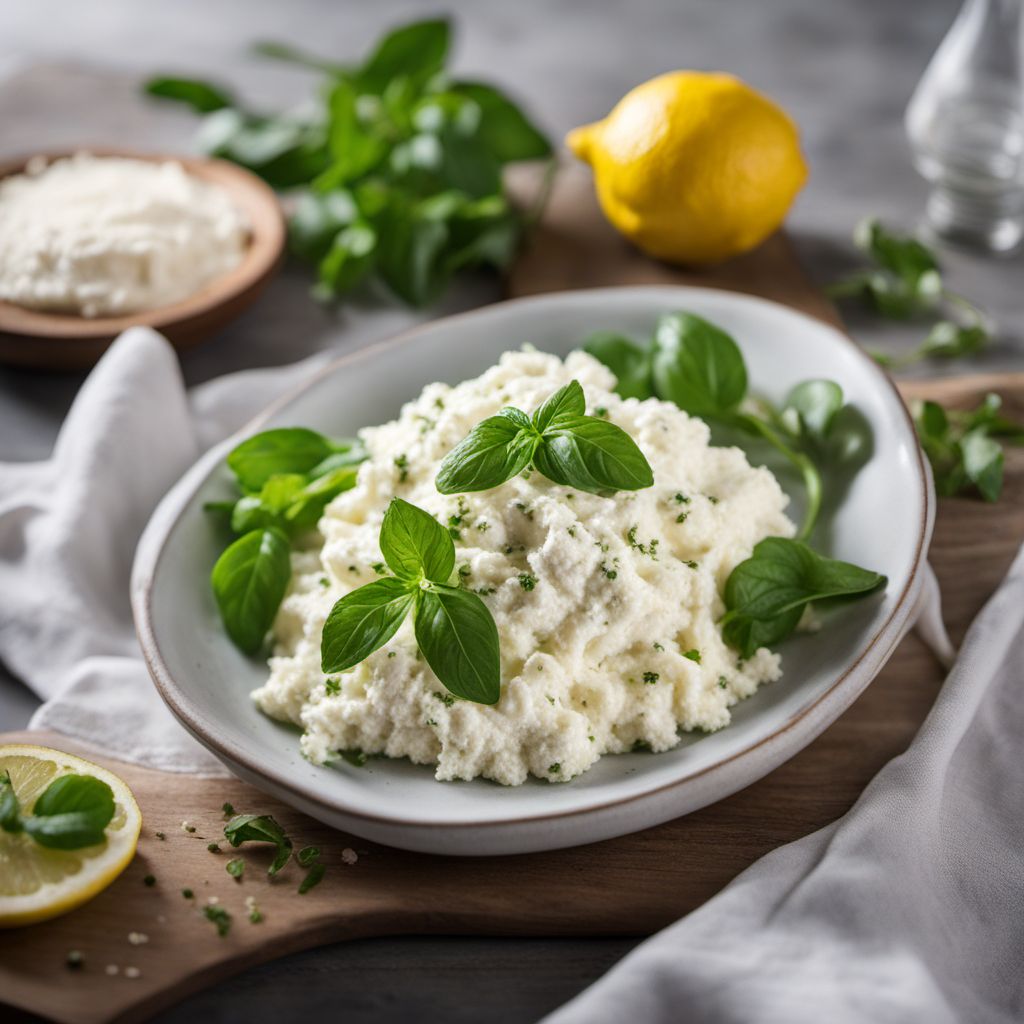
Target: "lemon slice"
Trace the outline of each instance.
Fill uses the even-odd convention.
[[[23,744],[0,744],[0,776],[7,771],[23,812],[30,812],[37,798],[58,777],[72,773],[94,776],[110,785],[115,801],[115,814],[105,830],[105,841],[93,846],[72,850],[60,850],[43,847],[25,833],[13,834],[0,829],[0,928],[14,927],[42,921],[70,911],[98,894],[116,878],[133,858],[142,822],[140,810],[127,784],[108,770],[78,757],[45,747]]]

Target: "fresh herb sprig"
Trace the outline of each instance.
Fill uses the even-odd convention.
[[[975,489],[987,502],[995,502],[1001,494],[1003,482],[1004,454],[1000,441],[1024,445],[1024,425],[1002,416],[1000,395],[989,393],[978,407],[971,411],[947,410],[934,401],[921,401],[913,405],[914,421],[921,444],[931,464],[937,492],[942,496],[951,496]]]
[[[742,353],[731,335],[693,313],[681,312],[661,316],[649,345],[643,347],[620,335],[604,332],[591,336],[582,347],[609,368],[617,379],[616,391],[622,396],[642,399],[654,397],[673,402],[687,412],[760,438],[786,458],[800,474],[806,491],[806,512],[798,535],[802,539],[809,537],[819,516],[823,495],[822,464],[853,463],[867,448],[862,421],[844,402],[841,386],[828,380],[807,380],[795,386],[778,409],[762,399],[755,403],[748,399],[748,376]]]
[[[58,777],[37,797],[30,814],[23,814],[8,772],[0,776],[0,829],[13,834],[25,833],[40,845],[51,849],[70,850],[92,846],[103,842],[105,829],[114,816],[115,803],[111,787],[105,782],[92,776],[69,774]]]
[[[723,596],[727,612],[721,620],[724,640],[745,658],[751,657],[761,647],[773,647],[792,633],[809,604],[826,599],[865,596],[885,586],[886,580],[884,576],[846,562],[825,558],[800,541],[770,536],[757,544],[750,558],[737,565],[728,578]]]
[[[185,104],[204,116],[198,143],[208,153],[245,166],[279,189],[302,189],[289,227],[293,252],[317,266],[319,295],[337,297],[369,279],[377,279],[404,302],[419,306],[437,299],[455,273],[473,266],[506,267],[516,250],[528,218],[509,202],[502,189],[502,167],[511,162],[551,158],[551,143],[509,98],[490,84],[453,78],[445,71],[451,32],[448,20],[433,19],[406,24],[383,36],[363,61],[349,64],[313,57],[276,42],[257,45],[257,54],[290,63],[321,74],[314,112],[263,115],[249,110],[228,91],[213,83],[174,77],[154,77],[144,87],[149,94]]]
[[[323,627],[321,652],[323,673],[334,674],[352,668],[386,643],[395,634],[409,613],[413,614],[416,642],[428,665],[451,694],[481,704],[495,704],[500,696],[499,640],[496,625],[485,603],[476,595],[449,582],[455,568],[455,545],[448,531],[428,513],[399,498],[394,498],[386,511],[380,533],[380,548],[393,577],[380,578],[347,594],[334,605]]]
[[[827,292],[834,298],[856,297],[885,318],[903,320],[933,315],[940,317],[922,343],[902,358],[873,352],[875,360],[891,369],[898,369],[928,358],[953,359],[973,354],[985,346],[991,338],[992,326],[988,318],[977,306],[945,286],[938,261],[933,252],[918,239],[892,233],[877,218],[867,218],[854,231],[854,243],[873,262],[873,266],[852,274],[829,287]]]
[[[444,458],[436,479],[437,490],[443,494],[466,493],[494,488],[531,466],[555,483],[593,493],[647,488],[654,482],[651,468],[639,447],[625,431],[602,418],[585,415],[585,398],[580,382],[573,380],[553,394],[530,416],[516,408],[508,407],[478,424],[463,441]]]
[[[359,440],[333,440],[306,428],[279,428],[256,434],[237,445],[226,458],[242,496],[234,501],[208,504],[207,510],[223,518],[238,537],[221,555],[211,573],[211,585],[226,629],[233,642],[246,653],[255,653],[262,645],[286,591],[291,574],[290,549],[293,540],[314,527],[331,499],[355,485],[358,464],[366,458],[366,452]]]

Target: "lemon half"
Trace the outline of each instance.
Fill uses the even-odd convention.
[[[608,220],[625,236],[652,256],[669,262],[695,266],[712,265],[755,247],[778,228],[808,175],[796,125],[776,104],[735,77],[717,73],[678,71],[656,77],[630,91],[604,120],[572,130],[566,142],[575,155],[593,167],[599,202]]]
[[[101,892],[120,874],[133,858],[142,822],[140,810],[127,784],[113,773],[84,759],[49,748],[24,744],[0,744],[0,776],[7,771],[23,812],[30,812],[37,798],[58,777],[72,773],[94,776],[110,785],[115,801],[115,813],[105,832],[105,841],[99,844],[77,850],[59,850],[43,847],[25,833],[13,834],[0,829],[0,928],[14,927],[46,920],[72,910]]]

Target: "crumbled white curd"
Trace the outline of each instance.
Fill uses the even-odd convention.
[[[34,309],[74,313],[87,317],[122,315],[151,309],[183,300],[240,263],[248,241],[248,224],[223,188],[197,179],[176,162],[161,163],[80,153],[48,164],[43,160],[30,162],[26,172],[0,181],[0,299]]]
[[[583,352],[565,360],[533,351],[506,353],[496,367],[455,387],[433,383],[391,423],[361,432],[371,456],[360,468],[356,487],[333,500],[321,521],[322,548],[293,554],[293,581],[277,618],[270,678],[253,696],[263,712],[302,727],[301,750],[316,763],[353,749],[435,765],[438,780],[485,778],[513,786],[530,776],[563,782],[589,769],[602,754],[628,751],[641,744],[662,752],[678,744],[680,730],[716,730],[730,723],[730,707],[780,675],[780,657],[764,648],[744,662],[723,642],[717,622],[724,610],[720,594],[729,572],[767,535],[791,536],[795,529],[783,512],[789,501],[768,469],[751,467],[740,449],[709,446],[709,427],[667,402],[618,398],[610,371]],[[451,698],[418,654],[410,618],[386,646],[337,679],[339,692],[329,695],[319,664],[322,623],[337,599],[383,571],[378,535],[384,511],[395,494],[429,511],[456,534],[457,579],[481,595],[495,618],[501,642],[502,695],[494,707]],[[653,467],[654,487],[605,497],[572,490],[529,471],[494,489],[460,497],[439,495],[433,481],[443,458],[479,421],[510,404],[529,412],[573,377],[583,385],[589,413],[605,415],[634,438]]]

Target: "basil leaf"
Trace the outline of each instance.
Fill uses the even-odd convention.
[[[322,59],[298,49],[286,43],[270,40],[258,40],[249,47],[250,52],[257,56],[292,64],[312,70],[322,71],[334,75],[345,73],[346,69],[342,66]]]
[[[796,627],[807,604],[825,598],[866,595],[885,585],[886,577],[849,563],[822,557],[802,542],[770,536],[755,546],[752,556],[735,567],[726,582],[724,600],[727,611],[722,621],[724,640],[739,651],[742,657],[751,657],[760,647],[771,647],[789,635]]]
[[[0,829],[10,833],[20,833],[23,829],[20,816],[20,806],[8,773],[6,770],[0,778]]]
[[[327,438],[309,429],[296,427],[273,429],[256,434],[237,445],[227,457],[227,462],[243,490],[250,493],[258,493],[271,476],[284,473],[307,473],[334,452],[335,448]]]
[[[493,488],[521,472],[529,465],[538,439],[527,417],[520,410],[506,409],[476,425],[462,442],[449,452],[441,464],[435,483],[438,491],[443,494],[465,493]]]
[[[989,502],[997,501],[1002,490],[1004,456],[1000,444],[989,437],[983,428],[979,427],[965,434],[959,443],[963,461],[963,469],[967,477],[978,489],[984,499]]]
[[[675,313],[660,317],[655,333],[652,370],[655,390],[660,398],[673,401],[685,411],[698,416],[720,416],[735,410],[745,397],[747,386],[746,367],[740,350],[731,336],[707,321],[691,313]]]
[[[545,432],[533,456],[534,466],[546,477],[556,483],[590,492],[642,489],[653,485],[653,473],[644,455],[628,433],[608,421],[591,417],[558,417]]]
[[[551,155],[552,149],[549,139],[527,119],[520,108],[494,87],[478,82],[460,81],[451,84],[449,88],[451,92],[470,100],[479,107],[481,115],[478,136],[498,160],[502,163],[543,158]]]
[[[982,425],[990,436],[1006,437],[1011,443],[1024,443],[1024,425],[1013,421],[1001,415],[1002,399],[997,393],[988,393],[980,405],[974,410],[967,414],[964,425],[968,431]]]
[[[198,113],[205,114],[236,105],[233,97],[227,92],[214,84],[201,80],[164,76],[151,78],[144,85],[145,92],[152,96],[184,103]]]
[[[320,261],[326,256],[340,231],[356,221],[360,215],[351,193],[345,189],[336,188],[325,192],[304,192],[297,200],[289,225],[289,242],[292,252],[307,260]]]
[[[431,669],[447,690],[459,697],[482,704],[496,704],[500,697],[500,664],[498,631],[489,610],[478,596],[462,589],[435,584],[431,589],[418,591],[414,620],[417,643]]]
[[[843,393],[841,387],[833,381],[817,379],[801,382],[792,389],[783,404],[782,415],[785,422],[789,413],[796,419],[796,434],[807,436],[818,442],[823,442],[829,434],[836,416],[843,405]]]
[[[321,187],[329,181],[332,187],[338,187],[363,176],[381,162],[387,152],[387,144],[383,139],[367,131],[360,121],[357,111],[358,101],[357,91],[351,82],[342,79],[337,81],[330,93],[327,103],[329,120],[328,145],[333,163],[318,182]]]
[[[69,774],[60,777],[53,781],[36,800],[31,816],[21,818],[24,829],[39,844],[52,849],[72,850],[99,844],[104,841],[104,830],[114,816],[115,806],[112,790],[107,783],[92,776]]]
[[[355,466],[341,466],[309,481],[294,496],[285,513],[286,523],[298,529],[310,529],[317,525],[327,505],[339,494],[350,489],[355,485],[359,472]]]
[[[448,20],[434,19],[410,23],[387,34],[378,44],[374,52],[358,73],[357,78],[360,88],[373,92],[382,92],[392,80],[402,77],[417,83],[423,83],[443,67],[449,48],[450,28]]]
[[[449,239],[449,230],[444,222],[415,211],[391,206],[383,217],[379,229],[380,245],[378,263],[378,270],[385,283],[398,297],[415,306],[423,306],[435,299],[447,282],[450,275],[443,258],[445,247]]]
[[[260,648],[273,622],[290,580],[291,570],[288,539],[279,529],[270,528],[253,530],[232,543],[222,554],[213,568],[211,582],[216,600],[228,634],[234,643],[245,653],[252,654]]]
[[[916,358],[959,358],[974,354],[984,347],[989,339],[989,331],[981,324],[962,325],[949,321],[940,321],[934,325],[925,340],[914,354]]]
[[[939,270],[938,264],[932,252],[915,238],[898,236],[890,232],[875,218],[868,218],[857,227],[854,238],[856,244],[882,267],[906,283],[910,292],[926,294],[932,290],[931,283],[925,284],[923,292],[920,282],[925,275],[932,274],[937,275]]]
[[[624,337],[612,332],[598,332],[591,335],[583,345],[583,349],[607,367],[617,378],[615,390],[622,398],[637,398],[642,400],[653,396],[651,354]]]
[[[346,595],[335,604],[324,625],[321,644],[321,663],[323,672],[328,674],[342,672],[353,667],[385,644],[398,630],[416,599],[416,592],[407,581],[391,578],[382,578],[359,588]]]
[[[378,241],[376,230],[364,220],[341,230],[334,239],[329,250],[319,262],[318,274],[321,284],[332,294],[337,294],[351,289],[373,269]]]
[[[289,861],[293,845],[291,840],[271,815],[236,815],[224,827],[224,834],[232,847],[237,848],[244,842],[265,842],[274,844],[276,848],[275,856],[268,871],[269,876],[275,876]]]
[[[422,577],[440,583],[446,583],[455,566],[455,551],[452,536],[429,513],[400,498],[393,498],[384,515],[379,537],[381,550],[387,564],[399,579],[415,582]]]
[[[572,380],[549,397],[533,414],[532,422],[536,431],[543,433],[556,418],[565,417],[575,418],[584,416],[586,408],[584,393],[581,386],[577,380]]]

